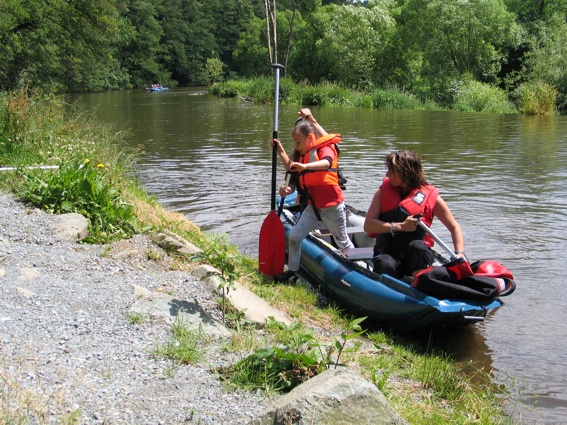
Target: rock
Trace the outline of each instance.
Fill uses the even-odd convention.
[[[194,255],[202,251],[191,243],[185,240],[179,236],[166,230],[157,235],[156,244],[168,252],[176,252],[182,254],[190,255]]]
[[[209,291],[218,293],[218,290],[220,283],[218,276],[221,272],[213,266],[206,264],[202,264],[195,267],[191,272],[192,276],[193,276],[201,280],[206,286]]]
[[[37,294],[36,293],[25,288],[19,287],[17,287],[16,290],[23,295],[28,298],[31,298],[37,296]]]
[[[402,425],[407,423],[391,406],[375,385],[368,381],[344,368],[328,370],[310,379],[287,394],[277,399],[248,425],[285,425],[294,424],[301,425],[314,424],[337,425]]]
[[[260,326],[265,325],[266,321],[269,317],[273,317],[277,321],[282,322],[288,325],[292,323],[291,318],[281,311],[269,305],[266,301],[259,297],[237,282],[236,282],[233,289],[228,290],[227,298],[233,307],[240,311],[244,310],[244,316],[250,321]]]
[[[244,312],[244,317],[251,322],[260,327],[265,325],[267,318],[272,317],[278,321],[289,325],[292,321],[287,315],[280,310],[271,306],[264,300],[236,281],[232,288],[228,288],[226,295],[228,301],[236,310]],[[220,272],[215,268],[206,264],[197,266],[192,272],[192,275],[201,279],[208,289],[222,296],[222,290],[220,287],[220,281],[218,275]]]
[[[54,221],[55,237],[72,242],[76,242],[85,238],[88,233],[88,222],[86,218],[80,214],[76,213],[70,213],[53,216],[55,217]]]
[[[222,337],[229,337],[231,333],[220,323],[215,320],[209,315],[197,304],[179,299],[173,296],[159,292],[153,292],[145,288],[134,285],[134,291],[136,298],[136,302],[129,308],[129,313],[136,313],[149,316],[155,318],[161,318],[170,323],[178,321],[192,330],[196,332],[202,331],[209,336]]]

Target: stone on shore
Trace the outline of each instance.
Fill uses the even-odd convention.
[[[257,417],[247,425],[285,425],[289,424],[300,425],[314,424],[337,425],[407,425],[406,421],[393,409],[387,400],[374,384],[351,372],[347,368],[328,369],[295,388],[289,393],[275,400]]]
[[[88,220],[83,215],[76,213],[67,213],[69,214],[54,215],[54,221],[55,237],[72,242],[76,242],[85,238],[88,234]]]
[[[156,319],[161,319],[171,324],[176,323],[182,324],[194,332],[203,332],[207,335],[217,337],[229,337],[231,332],[205,312],[198,304],[179,299],[173,296],[160,292],[148,290],[139,286],[134,285],[134,291],[136,298],[136,302],[129,308],[129,313],[136,313]]]
[[[225,295],[230,304],[237,310],[243,312],[246,319],[256,325],[260,327],[264,326],[268,318],[271,317],[277,321],[289,325],[292,321],[290,317],[282,311],[271,306],[271,305],[239,283],[235,282]],[[206,284],[208,289],[217,293],[222,296],[222,289],[220,289],[220,280],[218,279],[219,271],[213,267],[205,264],[197,267],[192,271],[192,275],[199,278]]]

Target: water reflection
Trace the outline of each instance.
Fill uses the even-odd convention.
[[[329,131],[342,133],[341,166],[348,179],[346,201],[359,209],[366,209],[385,172],[384,157],[389,151],[407,148],[421,152],[428,180],[437,186],[463,228],[467,253],[471,259],[495,259],[504,263],[516,276],[518,289],[485,323],[470,327],[461,334],[438,342],[459,359],[476,361],[488,370],[493,369],[503,383],[509,385],[520,402],[529,405],[536,399],[537,409],[510,405],[510,410],[525,423],[561,423],[567,415],[567,364],[566,293],[562,284],[567,271],[564,254],[567,249],[567,190],[564,184],[567,177],[567,119],[563,117],[525,117],[513,115],[415,111],[389,111],[331,107],[314,109],[317,119]],[[271,150],[269,143],[273,126],[272,106],[216,99],[202,90],[171,90],[163,93],[114,92],[82,96],[83,105],[98,106],[99,117],[131,132],[128,143],[141,146],[145,152],[139,165],[142,182],[163,204],[186,215],[202,228],[224,233],[248,255],[256,257],[259,229],[270,208]],[[279,127],[284,146],[291,150],[290,130],[297,115],[297,106],[281,105]],[[433,225],[442,240],[451,240],[443,226]]]

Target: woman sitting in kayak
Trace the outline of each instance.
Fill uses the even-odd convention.
[[[462,230],[436,188],[426,182],[419,155],[411,150],[401,150],[389,154],[386,158],[387,172],[381,186],[375,193],[365,218],[364,229],[367,233],[376,234],[374,272],[399,278],[408,275],[414,275],[421,270],[431,266],[434,260],[434,255],[430,248],[433,246],[434,241],[424,230],[417,226],[416,217],[420,217],[429,227],[436,216],[450,232],[457,257],[464,257],[464,240]]]

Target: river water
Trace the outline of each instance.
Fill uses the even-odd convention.
[[[567,423],[567,294],[565,290],[567,233],[567,117],[534,117],[473,113],[379,110],[339,107],[312,108],[316,118],[328,131],[342,133],[341,166],[348,180],[345,196],[348,204],[366,210],[385,172],[384,157],[390,151],[408,148],[421,153],[428,181],[438,187],[463,229],[469,259],[495,259],[506,265],[516,277],[517,291],[483,323],[464,329],[447,343],[452,354],[460,361],[474,360],[478,366],[493,371],[499,382],[506,385],[512,397],[506,408],[518,424]],[[128,130],[127,143],[144,150],[139,162],[139,172],[145,187],[170,209],[183,213],[203,229],[226,234],[247,255],[257,257],[259,228],[270,210],[271,176],[271,138],[274,119],[273,105],[257,105],[234,99],[219,99],[207,94],[205,89],[177,89],[159,93],[136,91],[114,92],[73,96],[82,105],[95,109],[101,121],[114,124],[116,130]],[[280,138],[290,153],[292,146],[290,134],[299,106],[279,105]],[[450,239],[443,226],[434,222],[433,229],[445,242]],[[278,173],[278,184],[283,182],[283,172]]]

